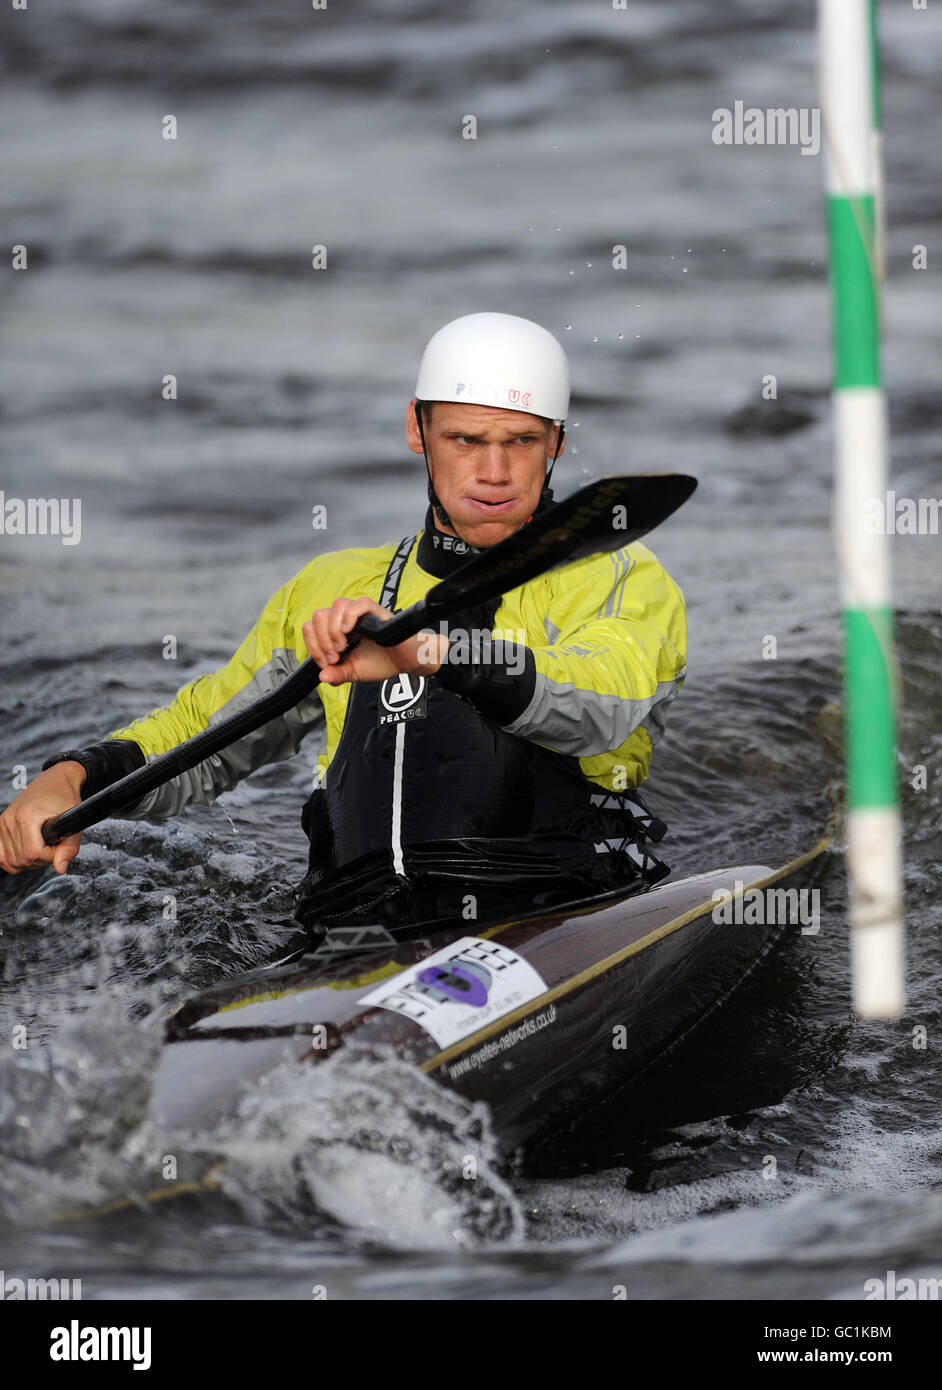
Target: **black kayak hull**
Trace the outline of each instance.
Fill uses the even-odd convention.
[[[506,1153],[554,1131],[651,1065],[722,1004],[786,930],[801,931],[800,921],[737,925],[719,919],[717,894],[728,896],[734,916],[736,901],[775,891],[780,910],[787,891],[807,885],[826,862],[827,840],[806,853],[781,866],[743,865],[664,884],[626,898],[607,897],[487,926],[464,921],[425,937],[358,952],[314,953],[231,980],[188,1000],[171,1016],[151,1098],[151,1118],[161,1126],[200,1129],[233,1112],[246,1088],[289,1059],[308,1067],[350,1045],[394,1054],[472,1101],[486,1101],[499,1147]]]

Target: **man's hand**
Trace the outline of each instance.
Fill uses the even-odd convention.
[[[347,635],[361,616],[372,613],[387,622],[394,615],[369,598],[337,598],[329,608],[317,610],[309,621],[302,624],[302,632],[308,652],[321,669],[320,678],[325,684],[338,685],[346,682],[377,681],[405,672],[432,675],[439,669],[448,647],[448,639],[440,635],[419,634],[394,647],[384,648],[368,640],[362,640],[344,660],[342,655],[348,646]]]
[[[57,873],[63,874],[79,851],[81,836],[77,834],[62,840],[57,846],[47,846],[40,830],[45,821],[79,804],[86,773],[82,764],[70,761],[57,764],[37,776],[7,807],[0,816],[0,869],[13,874],[51,862]]]

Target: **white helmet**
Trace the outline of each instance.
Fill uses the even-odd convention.
[[[445,325],[430,339],[421,361],[415,394],[418,400],[467,403],[519,410],[552,420],[557,426],[565,421],[568,411],[570,390],[568,361],[561,345],[551,333],[532,321],[502,313],[484,312],[461,317]]]

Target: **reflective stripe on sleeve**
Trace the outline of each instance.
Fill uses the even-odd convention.
[[[533,739],[561,753],[581,757],[592,757],[619,748],[645,720],[654,727],[648,732],[653,744],[664,728],[664,711],[658,708],[672,700],[680,688],[683,676],[660,683],[648,698],[634,699],[578,687],[570,683],[556,683],[537,671],[534,697],[518,719],[506,727],[508,732]]]

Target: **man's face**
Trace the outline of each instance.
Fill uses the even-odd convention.
[[[541,493],[548,461],[553,456],[557,428],[544,419],[528,413],[476,405],[436,402],[427,408],[423,421],[433,487],[453,525],[446,530],[480,549],[493,546],[523,526],[533,514]],[[412,452],[423,453],[412,401],[407,414],[407,441]]]

